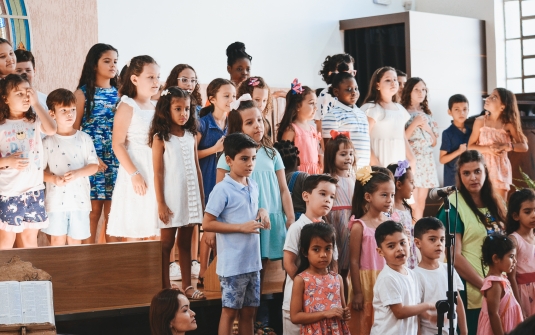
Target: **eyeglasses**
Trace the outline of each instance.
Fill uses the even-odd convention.
[[[192,79],[185,77],[180,77],[176,79],[183,84],[187,84],[191,82],[191,83],[194,87],[197,83],[198,82],[197,79]]]
[[[491,95],[483,99],[485,102],[485,100],[489,100],[494,102],[497,101],[498,97],[494,95]]]

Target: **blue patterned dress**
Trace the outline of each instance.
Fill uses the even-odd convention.
[[[118,92],[115,87],[107,88],[102,88],[96,87],[95,92],[92,112],[89,118],[85,113],[85,109],[81,125],[82,130],[88,134],[92,138],[98,157],[109,167],[103,172],[99,172],[94,175],[89,177],[91,188],[91,200],[111,200],[117,174],[119,163],[112,149],[112,134],[115,109],[117,103],[119,99]],[[86,97],[87,104],[86,86],[79,87]]]

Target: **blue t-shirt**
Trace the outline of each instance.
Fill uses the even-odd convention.
[[[217,217],[217,221],[229,224],[242,224],[256,219],[258,211],[258,205],[259,191],[257,183],[250,178],[247,178],[248,186],[238,183],[227,174],[223,180],[213,188],[211,196],[206,206],[206,212]],[[262,269],[260,251],[260,234],[228,233],[217,233],[216,238],[218,257],[216,269],[216,273],[220,276],[227,277],[258,271]]]
[[[467,127],[466,129],[466,133],[464,133],[460,130],[452,123],[448,128],[443,131],[442,136],[442,143],[440,149],[442,151],[446,151],[448,154],[453,152],[459,148],[461,144],[467,144],[471,135],[472,129]],[[444,165],[444,186],[451,186],[455,185],[456,173],[456,164],[458,157],[445,164]]]

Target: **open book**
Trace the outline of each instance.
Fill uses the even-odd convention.
[[[52,288],[52,283],[49,281],[25,281],[21,282],[15,281],[5,281],[0,283],[0,324],[10,325],[11,324],[48,323],[55,324],[54,319],[54,314]]]

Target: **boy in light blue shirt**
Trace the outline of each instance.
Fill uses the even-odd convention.
[[[256,182],[249,178],[254,169],[258,144],[252,138],[242,133],[235,133],[226,137],[223,144],[226,162],[230,166],[230,171],[220,183],[216,184],[207,203],[203,223],[203,230],[209,232],[215,232],[218,254],[216,270],[220,280],[223,306],[219,325],[218,334],[230,335],[232,331],[232,325],[238,314],[240,315],[239,334],[254,334],[254,318],[256,310],[260,303],[260,271],[262,267],[261,262],[259,229],[269,229],[270,225],[268,212],[263,209],[258,209],[259,190]]]

